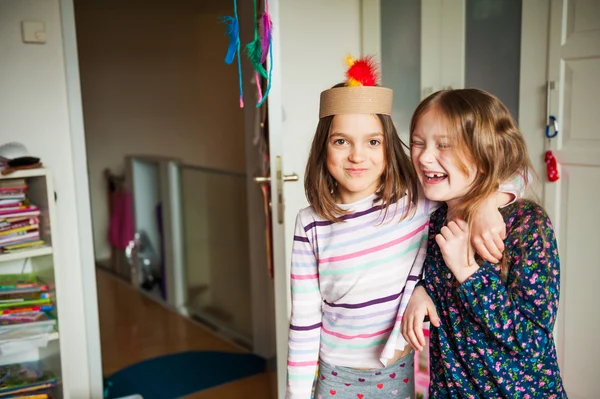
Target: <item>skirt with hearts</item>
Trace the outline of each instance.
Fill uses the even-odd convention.
[[[320,360],[318,377],[315,389],[314,399],[411,399],[415,398],[414,373],[414,350],[385,368],[377,369],[362,370],[345,367],[334,366]]]

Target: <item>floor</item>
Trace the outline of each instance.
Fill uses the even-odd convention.
[[[109,375],[125,367],[140,361],[158,356],[189,350],[215,350],[233,352],[244,352],[241,348],[219,338],[203,327],[167,309],[153,300],[136,291],[124,282],[109,272],[97,269],[98,300],[102,351],[103,371],[104,375]],[[252,397],[258,399],[272,399],[271,388],[274,381],[274,376],[265,373],[206,390],[186,397],[185,399],[239,399]]]

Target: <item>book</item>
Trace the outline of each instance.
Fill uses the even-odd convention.
[[[28,241],[37,240],[39,237],[39,230],[33,231],[19,231],[19,232],[7,235],[0,235],[0,246],[5,247],[3,246],[8,246],[17,245],[21,243],[21,241]]]
[[[0,206],[14,206],[17,204],[22,204],[23,202],[22,200],[16,199],[1,199],[0,202]]]
[[[0,192],[0,199],[12,199],[25,200],[26,196],[25,193],[4,192],[3,192]]]
[[[32,239],[34,240],[26,240],[22,242],[16,242],[10,245],[4,246],[4,253],[13,253],[28,250],[35,248],[40,248],[44,246],[44,240]]]
[[[13,206],[0,208],[0,219],[3,215],[8,214],[15,213],[20,213],[39,210],[38,209],[38,207],[34,205],[23,205],[19,206]]]
[[[29,288],[35,288],[44,285],[37,277],[36,273],[25,273],[21,274],[8,274],[0,275],[0,290],[5,290],[5,291],[18,289]]]
[[[54,386],[57,381],[53,374],[50,372],[43,370],[38,362],[26,362],[0,366],[0,397],[5,397],[25,392],[33,392]]]
[[[10,219],[28,217],[32,217],[39,216],[41,212],[38,210],[31,210],[33,211],[16,212],[12,211],[12,212],[0,215],[1,218],[7,220],[5,219]],[[1,194],[0,197],[1,199]]]
[[[0,316],[0,337],[3,331],[15,330],[17,329],[34,327],[48,325],[56,325],[56,319],[51,314],[43,312],[31,312],[29,313],[25,313],[6,315]]]
[[[0,210],[3,210],[7,208],[19,206],[24,206],[25,202],[26,201],[14,200],[4,200],[0,201]]]
[[[0,303],[4,301],[19,300],[36,299],[51,298],[51,294],[47,292],[47,288],[43,290],[39,289],[35,291],[26,291],[24,290],[12,292],[10,291],[0,291]]]
[[[36,299],[13,299],[6,301],[0,301],[0,310],[5,309],[18,309],[22,307],[27,307],[35,305],[46,305],[51,304],[51,298],[38,298]]]
[[[26,194],[28,190],[27,191],[27,187],[11,187],[9,188],[0,188],[0,194]]]
[[[0,309],[0,316],[5,315],[24,313],[39,312],[49,312],[55,309],[51,303],[50,305],[36,305],[6,309]]]
[[[15,186],[24,187],[22,186],[27,187],[27,181],[24,179],[2,179],[4,180],[0,180],[0,188],[15,187]]]
[[[16,233],[27,232],[25,231],[35,230],[39,229],[39,225],[35,224],[23,223],[23,225],[18,227],[12,227],[11,229],[7,229],[3,230],[0,227],[0,237],[10,236],[11,235]]]
[[[36,218],[25,218],[25,220],[20,220],[12,223],[4,221],[0,223],[0,233],[29,226],[38,226],[39,228],[39,220]]]

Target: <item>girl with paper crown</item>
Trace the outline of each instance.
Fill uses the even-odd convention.
[[[316,374],[315,398],[367,399],[372,397],[385,398],[410,398],[414,396],[414,353],[400,333],[402,317],[415,285],[420,278],[427,247],[429,217],[439,206],[421,196],[418,178],[391,119],[393,94],[391,89],[378,86],[377,66],[371,57],[356,60],[348,58],[347,81],[321,93],[319,121],[311,148],[305,176],[305,190],[310,206],[300,211],[297,217],[293,246],[291,272],[292,311],[289,338],[287,399],[310,399]],[[498,261],[504,247],[496,247],[493,237],[500,242],[504,224],[497,207],[522,194],[523,179],[518,175],[487,198],[475,217],[472,240],[478,253],[488,261]]]

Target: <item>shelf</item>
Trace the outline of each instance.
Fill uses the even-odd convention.
[[[53,332],[49,332],[48,342],[50,342],[55,341],[59,339],[59,333],[56,329],[56,327],[51,331]],[[21,339],[27,339],[32,337],[26,337],[24,338],[12,338],[8,340],[13,341],[17,341]],[[43,335],[41,334],[36,334],[39,335]]]
[[[55,331],[51,333],[49,338],[49,342],[52,341],[58,340],[59,338],[59,332],[57,331]]]
[[[43,246],[43,247],[32,249],[24,249],[20,251],[11,253],[0,254],[0,262],[5,262],[36,257],[41,256],[53,254],[53,250],[51,246]]]
[[[0,179],[12,179],[27,178],[45,176],[47,175],[47,170],[44,168],[38,168],[36,169],[22,170],[14,172],[8,175],[2,175],[0,172]]]

